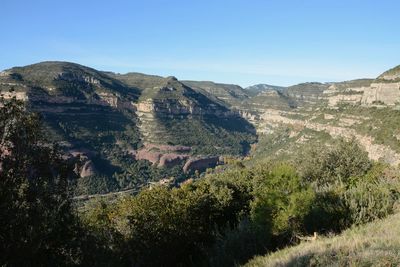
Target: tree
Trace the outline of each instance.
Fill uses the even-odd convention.
[[[372,167],[372,164],[368,157],[368,153],[360,147],[359,143],[354,139],[347,141],[341,139],[332,147],[328,148],[324,147],[316,148],[312,148],[305,151],[298,158],[296,165],[298,168],[300,174],[306,182],[310,182],[320,191],[329,189],[329,187],[336,186],[339,184],[347,184],[351,181],[351,177],[362,176]]]
[[[68,189],[68,178],[71,174],[72,169],[62,158],[59,152],[54,146],[47,144],[41,129],[41,121],[39,115],[28,111],[22,102],[13,98],[7,100],[1,96],[0,101],[0,206],[0,265],[12,266],[39,265],[72,265],[79,262],[77,241],[75,234],[77,230],[74,216],[72,212]]]

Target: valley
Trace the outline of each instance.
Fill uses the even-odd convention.
[[[138,188],[149,182],[173,177],[178,184],[195,173],[224,163],[224,157],[250,158],[249,164],[268,159],[289,158],[297,151],[314,144],[329,144],[336,138],[354,139],[362,145],[372,160],[381,161],[397,166],[400,162],[400,134],[398,124],[400,101],[400,71],[398,67],[384,73],[375,79],[364,79],[334,83],[307,83],[286,87],[260,85],[244,88],[236,85],[194,81],[180,81],[174,77],[164,77],[135,73],[120,74],[99,71],[73,63],[61,62],[45,62],[22,67],[18,67],[3,71],[0,76],[0,89],[5,98],[15,97],[26,102],[29,108],[42,114],[49,142],[57,142],[65,152],[65,157],[80,158],[81,163],[76,166],[76,171],[79,175],[80,193],[90,194]]]

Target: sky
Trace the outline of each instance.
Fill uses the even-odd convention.
[[[261,83],[287,85],[310,81],[328,82],[370,77],[374,78],[384,71],[400,64],[400,0],[212,0],[103,0],[0,0],[0,70],[49,60],[70,61],[98,69],[121,73],[136,72],[166,76],[174,76],[182,80],[209,80],[246,86]]]

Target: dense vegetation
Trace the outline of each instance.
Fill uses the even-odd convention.
[[[335,146],[310,149],[302,152],[294,161],[264,162],[247,169],[240,161],[230,170],[220,173],[212,173],[201,179],[189,180],[176,187],[158,186],[142,190],[138,195],[118,198],[112,202],[90,201],[83,207],[75,208],[70,198],[75,179],[71,162],[65,162],[56,148],[44,142],[39,117],[26,111],[21,102],[2,100],[3,106],[0,110],[1,151],[0,224],[0,264],[8,266],[34,265],[149,266],[186,266],[191,265],[230,266],[236,263],[244,263],[250,258],[297,242],[297,236],[310,234],[314,232],[323,233],[339,232],[353,225],[358,225],[384,217],[393,212],[400,190],[397,172],[385,165],[371,162],[355,141],[338,141]]]
[[[60,154],[52,147],[43,145],[43,137],[41,133],[38,115],[26,113],[21,103],[16,101],[6,102],[3,99],[0,111],[1,160],[0,181],[0,264],[8,266],[49,265],[67,265],[74,264],[78,250],[76,235],[79,231],[76,218],[73,214],[68,192],[68,181],[73,174],[68,166],[62,159]]]

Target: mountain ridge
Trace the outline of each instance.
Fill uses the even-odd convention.
[[[190,161],[200,171],[224,163],[223,156],[236,157],[264,155],[279,156],[276,152],[286,146],[287,153],[312,141],[329,142],[330,138],[357,136],[361,143],[371,147],[370,156],[374,159],[382,158],[387,162],[397,162],[400,149],[396,144],[396,136],[400,136],[391,118],[396,118],[396,109],[400,100],[400,83],[380,79],[383,74],[375,79],[362,79],[340,82],[319,83],[313,82],[284,87],[265,85],[245,89],[237,85],[216,83],[209,81],[181,81],[172,76],[167,77],[131,72],[124,74],[100,71],[74,63],[53,61],[48,61],[5,70],[0,73],[0,90],[5,97],[15,96],[27,102],[33,110],[42,113],[50,139],[60,143],[69,155],[82,157],[83,163],[76,167],[82,178],[94,176],[96,181],[100,178],[107,192],[116,186],[120,189],[139,185],[155,177],[159,179],[173,176],[182,179],[184,165]],[[142,163],[148,172],[143,179],[137,176],[137,182],[127,179]],[[385,108],[392,117],[383,118],[375,108]],[[385,131],[367,127],[381,122],[387,125]],[[270,140],[266,147],[260,146],[264,140]],[[358,109],[369,116],[356,115]],[[396,73],[397,68],[384,73]]]

